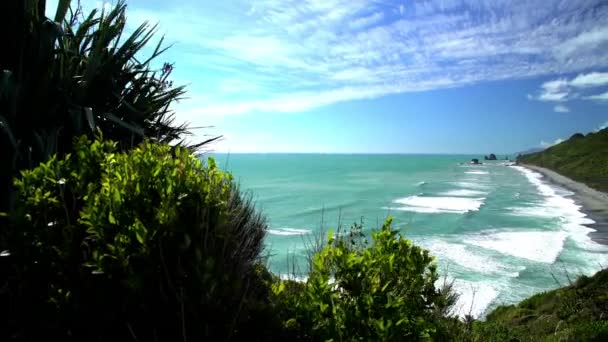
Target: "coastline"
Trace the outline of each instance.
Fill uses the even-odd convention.
[[[545,168],[527,164],[519,163],[518,165],[539,173],[548,181],[564,188],[574,193],[572,197],[576,202],[582,206],[581,210],[596,223],[588,225],[596,231],[589,233],[591,240],[604,245],[608,245],[608,194],[591,188],[583,183],[575,181],[554,171]]]

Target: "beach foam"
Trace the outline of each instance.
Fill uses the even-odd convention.
[[[473,197],[487,195],[487,192],[479,191],[480,190],[464,189],[458,189],[456,190],[451,190],[444,192],[440,193],[440,195],[445,196],[470,197]]]
[[[484,203],[485,198],[444,197],[432,197],[411,196],[394,200],[394,203],[402,204],[402,207],[392,208],[397,210],[418,212],[423,213],[465,213],[471,211],[477,211]]]
[[[469,314],[476,318],[478,318],[484,314],[489,306],[497,297],[499,293],[497,287],[497,285],[490,282],[476,281],[455,280],[453,284],[454,291],[458,293],[459,295],[458,299],[451,312],[461,317],[464,317]]]
[[[467,174],[480,175],[488,175],[489,173],[488,171],[478,170],[473,170],[472,171],[468,171],[464,172]]]
[[[477,181],[459,181],[461,182],[457,182],[451,183],[454,185],[460,188],[486,190],[489,188],[488,185]]]
[[[515,266],[501,263],[485,255],[480,254],[473,249],[474,247],[458,243],[453,243],[440,239],[430,239],[426,240],[416,241],[418,243],[440,259],[457,264],[467,269],[477,272],[487,274],[497,274],[513,278],[518,276],[520,271],[524,270],[526,266]]]
[[[310,234],[311,231],[306,229],[288,228],[279,228],[277,229],[268,229],[267,232],[272,235],[287,236],[299,235],[303,235]]]
[[[564,242],[568,235],[567,233],[558,231],[554,232],[548,231],[504,231],[489,231],[485,233],[468,236],[463,242],[502,253],[503,254],[517,257],[539,262],[553,264],[563,249]]]
[[[544,197],[544,202],[539,206],[524,208],[512,208],[513,214],[528,216],[538,216],[554,218],[559,222],[559,228],[569,236],[581,248],[594,251],[604,251],[608,249],[607,247],[592,241],[588,234],[596,230],[586,226],[596,222],[589,218],[581,210],[581,206],[577,204],[572,198],[568,197],[571,193],[566,190],[562,190],[558,187],[554,187],[544,182],[540,173],[518,166],[511,167],[523,173],[527,178],[539,191]]]
[[[557,213],[555,208],[551,208],[546,206],[540,206],[537,204],[530,204],[525,207],[514,207],[506,208],[509,212],[509,214],[514,216],[529,217],[541,217],[552,218],[556,217]]]

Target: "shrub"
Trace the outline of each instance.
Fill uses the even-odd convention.
[[[329,339],[349,341],[355,340],[376,341],[415,340],[431,336],[437,332],[437,312],[443,312],[444,306],[449,304],[445,293],[434,287],[438,278],[432,256],[425,250],[413,245],[391,228],[390,217],[380,231],[372,233],[372,242],[369,247],[359,233],[345,237],[333,237],[330,232],[327,246],[313,257],[312,270],[306,283],[302,284],[285,281],[275,283],[272,290],[278,298],[284,330],[289,337],[304,340],[325,340]]]
[[[232,337],[246,336],[250,327],[261,333],[267,293],[258,271],[265,226],[264,219],[255,212],[250,202],[240,196],[229,174],[219,171],[211,158],[205,166],[186,149],[146,141],[130,152],[117,152],[116,142],[98,140],[91,142],[83,137],[76,142],[74,153],[61,159],[54,157],[33,170],[25,171],[15,183],[19,196],[17,210],[3,240],[10,256],[2,258],[4,270],[10,274],[9,289],[11,297],[9,329],[3,333],[4,339],[69,338],[80,340],[173,340],[210,338],[223,340]]]

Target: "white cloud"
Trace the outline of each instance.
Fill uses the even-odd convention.
[[[558,80],[549,81],[542,84],[541,87],[544,91],[553,93],[562,91],[566,90],[569,84],[569,82],[565,79],[556,79]]]
[[[596,132],[600,131],[604,129],[608,128],[608,121],[605,122],[598,127],[595,131]]]
[[[545,147],[545,148],[553,146],[558,144],[566,140],[559,138],[552,142],[541,141],[540,144],[541,147]]]
[[[366,28],[375,24],[382,20],[384,16],[383,12],[376,12],[368,16],[363,17],[356,19],[349,23],[349,26],[351,29],[358,30]]]
[[[608,91],[602,93],[588,96],[585,97],[585,99],[601,101],[608,101]]]
[[[557,112],[561,113],[570,112],[570,109],[567,107],[563,105],[557,105],[554,107],[554,111]]]
[[[558,45],[557,50],[558,55],[564,58],[574,55],[587,53],[591,53],[595,50],[606,48],[608,41],[608,27],[599,27],[588,31],[583,32],[573,38],[569,39]]]
[[[343,101],[377,97],[396,93],[461,86],[481,82],[580,72],[608,68],[608,49],[603,35],[608,25],[608,7],[597,6],[601,0],[583,0],[575,2],[556,0],[502,0],[490,1],[454,0],[401,2],[355,0],[253,0],[255,1],[205,2],[188,1],[163,9],[143,8],[136,2],[130,3],[129,20],[135,24],[146,19],[159,22],[169,41],[177,43],[171,52],[177,62],[176,77],[180,76],[180,64],[187,64],[188,74],[180,77],[204,83],[204,90],[192,90],[190,95],[195,98],[204,95],[209,99],[193,109],[203,112],[244,113],[251,111],[299,111]],[[547,101],[565,101],[573,96],[573,89],[586,89],[603,80],[603,75],[599,74],[567,81],[567,86],[550,84],[534,97]],[[231,80],[238,80],[257,87],[239,89]]]
[[[593,100],[608,100],[608,92],[600,94],[588,96],[578,96],[574,91],[600,87],[608,85],[608,73],[600,72],[590,72],[592,73],[580,74],[572,79],[561,78],[545,82],[541,85],[541,89],[538,96],[528,95],[528,99],[535,99],[541,101],[552,101],[556,102],[569,100],[575,98],[579,98]]]
[[[545,91],[539,95],[537,99],[541,101],[563,101],[567,100],[568,92],[554,92],[556,93],[551,92],[547,92]]]
[[[574,78],[570,83],[571,86],[580,88],[595,87],[606,85],[608,85],[608,72],[593,72],[586,74],[581,74]]]

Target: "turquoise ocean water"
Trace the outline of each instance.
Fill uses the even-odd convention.
[[[497,305],[515,303],[535,293],[568,284],[568,276],[573,279],[580,274],[592,274],[608,264],[608,247],[593,242],[587,235],[592,230],[586,226],[593,223],[580,209],[567,190],[549,184],[538,174],[522,168],[507,165],[504,161],[488,162],[478,166],[460,164],[476,156],[436,155],[343,155],[321,154],[221,154],[215,156],[222,168],[232,172],[242,189],[250,192],[257,205],[270,220],[266,243],[272,271],[279,274],[293,273],[294,261],[300,277],[305,277],[307,246],[321,230],[336,229],[340,223],[344,228],[362,220],[367,230],[378,228],[389,214],[394,217],[394,226],[408,238],[430,250],[436,256],[441,274],[455,280],[455,287],[461,295],[456,311],[461,315],[471,313],[478,317]]]

